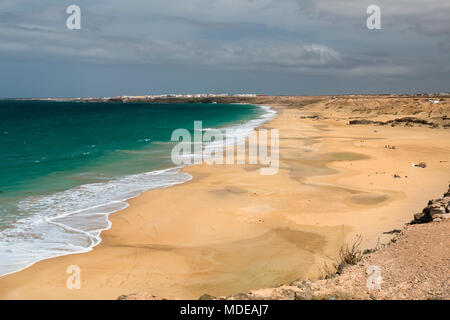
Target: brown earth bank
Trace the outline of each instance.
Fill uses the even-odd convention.
[[[431,200],[421,213],[415,214],[413,221],[401,230],[395,229],[384,233],[397,235],[389,242],[376,249],[367,251],[361,254],[361,260],[355,265],[351,265],[341,262],[336,273],[327,274],[323,280],[313,282],[300,279],[289,284],[275,288],[258,290],[245,294],[239,294],[225,299],[367,299],[399,299],[418,300],[429,299],[433,300],[450,299],[450,215],[449,211],[450,199],[450,185],[448,191],[442,198]]]
[[[356,299],[360,300],[395,299],[421,300],[426,299],[438,300],[450,298],[450,215],[449,210],[450,200],[450,185],[449,190],[442,198],[431,200],[427,207],[422,212],[415,215],[413,221],[401,230],[395,229],[384,233],[395,235],[390,242],[375,249],[362,252],[357,247],[353,253],[360,259],[354,266],[338,260],[336,273],[328,269],[322,280],[314,281],[299,279],[288,284],[275,287],[255,290],[226,297],[214,297],[208,294],[201,295],[200,300],[271,300]],[[119,300],[156,300],[161,298],[146,294],[120,295]]]

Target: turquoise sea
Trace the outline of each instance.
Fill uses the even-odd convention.
[[[90,250],[101,241],[100,233],[111,226],[107,215],[127,207],[126,200],[138,195],[146,190],[165,187],[184,182],[192,178],[173,165],[170,159],[171,150],[175,143],[170,141],[173,130],[180,128],[193,130],[194,121],[201,120],[204,128],[230,128],[237,135],[244,137],[253,129],[269,119],[274,113],[270,108],[237,104],[160,104],[138,103],[100,103],[0,100],[0,276],[17,271],[46,258]]]

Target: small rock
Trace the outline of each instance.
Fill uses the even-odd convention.
[[[126,295],[122,295],[117,298],[117,300],[166,300],[153,295],[145,294],[138,294],[134,293],[132,294]]]
[[[311,289],[305,287],[300,291],[295,293],[295,300],[312,300],[313,297]]]
[[[201,300],[213,300],[217,299],[215,297],[208,294],[204,294],[198,299]]]
[[[359,124],[363,125],[372,124],[373,122],[373,121],[365,119],[356,119],[358,120],[353,120],[349,121],[349,125],[361,125]],[[379,130],[374,130],[377,131]]]
[[[244,293],[241,293],[237,294],[231,297],[235,300],[249,300],[249,295]]]
[[[387,232],[383,232],[383,234],[396,234],[401,233],[401,230],[397,229],[393,229],[393,230]]]
[[[300,280],[296,280],[290,283],[290,286],[297,287],[300,289],[305,288],[303,287],[311,288],[311,281],[302,279],[298,279]]]
[[[430,213],[429,213],[432,219],[437,218],[441,218],[441,215],[443,215],[447,212],[445,212],[445,208],[441,207],[431,207],[430,209]]]
[[[273,298],[277,299],[286,300],[295,300],[296,298],[296,293],[294,290],[290,289],[283,289],[280,294],[276,294],[275,298],[274,296]]]

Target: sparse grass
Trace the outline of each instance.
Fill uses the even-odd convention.
[[[360,247],[362,240],[362,236],[358,234],[357,238],[351,247],[347,245],[341,247],[339,255],[340,261],[341,263],[349,265],[354,265],[361,261],[362,259],[362,252],[360,248]]]
[[[353,244],[350,247],[348,244],[342,245],[340,249],[338,258],[331,264],[325,263],[321,271],[321,278],[326,279],[330,278],[337,274],[341,273],[345,266],[350,265],[355,265],[362,260],[363,256],[360,246],[362,241],[362,236],[357,234],[357,237]]]

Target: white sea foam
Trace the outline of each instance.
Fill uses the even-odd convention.
[[[119,178],[103,183],[89,184],[47,196],[29,197],[19,202],[17,210],[21,213],[26,213],[27,217],[17,220],[12,226],[0,232],[0,256],[2,257],[0,265],[0,275],[11,273],[22,269],[40,260],[63,255],[88,251],[101,242],[101,231],[109,229],[111,224],[108,218],[109,214],[123,209],[128,206],[126,200],[135,197],[146,190],[167,187],[185,182],[192,178],[189,174],[180,172],[179,168],[170,168],[172,169],[161,170]]]
[[[19,214],[26,217],[17,220],[12,226],[0,232],[0,276],[19,271],[39,261],[53,257],[76,253],[87,252],[101,242],[101,232],[110,228],[111,224],[108,218],[111,213],[122,210],[128,206],[127,200],[137,196],[147,190],[167,187],[186,182],[192,178],[189,174],[180,171],[181,167],[171,168],[117,178],[103,183],[86,184],[72,189],[46,196],[29,197],[19,201],[18,208]],[[230,133],[241,143],[245,142],[245,138],[257,127],[275,116],[276,111],[267,106],[263,106],[264,114],[260,117],[241,124],[225,128]],[[205,148],[214,147],[213,143]]]
[[[205,154],[211,154],[210,152],[220,149],[222,147],[224,148],[236,145],[240,145],[244,144],[246,139],[255,129],[274,117],[277,112],[269,106],[260,106],[264,111],[263,115],[258,118],[251,120],[241,124],[238,124],[224,128],[206,128],[202,130],[206,132],[211,131],[220,131],[223,136],[223,141],[215,141],[208,143],[204,144],[204,151],[209,151]],[[203,153],[202,155],[194,154],[192,158],[196,159],[200,157],[204,159]]]

